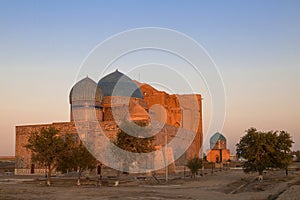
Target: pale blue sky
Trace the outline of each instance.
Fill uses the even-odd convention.
[[[295,148],[300,149],[300,89],[300,1],[171,1],[6,1],[0,0],[0,86],[1,98],[0,115],[0,155],[14,155],[15,125],[45,123],[56,121],[69,121],[68,93],[75,81],[80,64],[90,51],[100,42],[114,34],[133,28],[154,26],[173,29],[188,35],[204,46],[219,68],[225,85],[227,96],[227,115],[224,127],[222,131],[227,138],[231,151],[246,129],[252,126],[265,130],[275,129],[286,130],[291,133],[296,143]],[[208,120],[209,113],[204,113],[205,127]]]

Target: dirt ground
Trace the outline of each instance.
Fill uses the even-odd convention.
[[[105,199],[109,200],[118,199],[128,199],[132,200],[137,199],[149,200],[170,199],[223,199],[290,199],[299,199],[300,193],[300,173],[294,172],[287,177],[285,176],[283,171],[275,171],[269,172],[264,176],[264,180],[260,182],[255,179],[258,174],[245,174],[240,170],[227,170],[199,177],[195,180],[190,178],[183,179],[176,175],[171,176],[167,184],[162,178],[159,183],[154,178],[148,177],[145,179],[138,180],[133,177],[121,177],[118,186],[113,186],[116,180],[106,180],[101,187],[96,185],[97,181],[92,179],[84,179],[81,186],[76,186],[76,181],[75,177],[53,177],[53,183],[50,187],[46,186],[42,177],[28,176],[0,175],[0,199],[79,199]]]

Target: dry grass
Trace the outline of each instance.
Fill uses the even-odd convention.
[[[3,182],[5,176],[0,177],[0,199],[90,199],[141,199],[145,200],[152,199],[238,199],[275,199],[279,196],[282,200],[282,195],[287,195],[284,191],[293,189],[293,195],[300,190],[294,190],[300,183],[300,177],[298,173],[285,177],[283,172],[271,172],[266,174],[262,183],[255,180],[256,174],[245,174],[240,171],[235,171],[224,171],[213,174],[208,174],[195,180],[191,179],[182,179],[176,178],[166,183],[162,182],[159,184],[149,177],[145,180],[136,180],[131,177],[120,179],[120,184],[117,188],[112,186],[115,180],[108,180],[108,186],[96,187],[96,179],[84,179],[81,186],[76,186],[76,181],[75,177],[63,178],[53,178],[53,184],[49,187],[45,186],[44,181],[36,179],[24,182],[18,181],[13,181]],[[29,176],[28,178],[34,178]]]

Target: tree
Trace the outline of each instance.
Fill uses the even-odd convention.
[[[89,169],[93,169],[96,167],[97,161],[93,156],[80,141],[80,144],[74,147],[73,150],[73,154],[72,156],[74,165],[77,169],[78,173],[78,178],[77,185],[78,185],[82,184],[80,182],[81,175],[83,171]]]
[[[139,122],[131,122],[124,120],[120,125],[120,129],[116,139],[113,142],[115,145],[124,150],[127,151],[135,153],[145,153],[152,152],[154,149],[153,143],[154,137],[141,137],[141,132],[145,133],[143,135],[148,134],[146,133],[150,131],[147,127],[147,123]],[[126,153],[121,155],[115,155],[121,157],[124,161],[123,166],[125,171],[128,171],[129,165],[135,161],[132,157],[126,157]],[[126,133],[130,133],[130,135],[128,134]]]
[[[194,178],[195,178],[197,173],[198,173],[199,169],[202,168],[203,164],[202,159],[199,158],[199,157],[195,157],[190,159],[187,161],[187,166],[190,170]]]
[[[64,140],[58,135],[59,131],[53,127],[48,127],[50,128],[42,128],[40,131],[32,132],[28,140],[28,143],[24,146],[28,149],[32,151],[32,162],[42,165],[47,167],[47,179],[46,184],[50,186],[51,182],[51,173],[53,169],[57,166],[59,159],[59,158],[64,152],[65,147],[64,142]]]
[[[151,152],[153,149],[153,145],[152,143],[154,138],[152,137],[144,138],[146,137],[140,137],[140,133],[143,131],[148,131],[145,123],[139,122],[140,123],[124,121],[120,126],[121,129],[117,135],[117,138],[114,143],[119,147],[127,151],[133,152],[136,153],[144,153]],[[130,132],[130,135],[126,134]]]
[[[292,158],[291,149],[293,142],[290,135],[285,131],[280,131],[278,137],[277,145],[274,147],[276,148],[278,152],[278,156],[276,160],[279,161],[277,164],[280,168],[285,169],[286,175],[288,175],[288,165],[292,162]]]
[[[277,131],[272,131],[266,132],[258,131],[254,128],[249,128],[251,129],[246,130],[246,135],[242,137],[240,141],[237,145],[237,157],[247,159],[243,164],[243,168],[245,172],[252,172],[250,171],[258,172],[261,176],[264,170],[270,168],[279,168],[287,170],[287,166],[291,161],[290,150],[293,142],[290,135],[284,131],[279,132]]]
[[[70,171],[77,170],[76,166],[74,166],[73,149],[78,145],[76,141],[76,139],[78,136],[79,135],[70,134],[66,134],[62,136],[62,138],[64,141],[64,153],[59,156],[58,159],[57,170],[62,172],[64,173]]]
[[[78,135],[71,135],[67,134],[69,135],[65,135],[64,139],[65,143],[65,151],[63,155],[59,158],[58,166],[58,170],[65,171],[70,171],[74,170],[78,172],[78,176],[77,183],[78,186],[81,185],[81,178],[82,172],[88,169],[93,169],[96,167],[97,161],[94,157],[86,148],[82,143],[81,141],[77,141],[78,137]]]

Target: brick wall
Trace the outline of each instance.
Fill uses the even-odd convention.
[[[60,134],[77,134],[75,126],[73,122],[59,122],[61,123],[44,124],[36,125],[16,126],[16,142],[15,155],[16,159],[15,166],[15,173],[18,174],[30,174],[31,172],[32,165],[31,158],[31,152],[24,147],[27,143],[31,133],[34,132],[41,130],[43,128],[47,128],[51,126],[56,127],[54,128],[58,129]],[[43,166],[34,165],[34,172],[37,173],[44,170]]]
[[[222,162],[225,162],[229,160],[230,158],[230,153],[229,149],[211,149],[213,150],[208,150],[207,153],[207,161],[210,162],[216,162],[217,160],[220,161],[221,157],[222,157]],[[222,156],[221,155],[222,152]]]
[[[156,112],[156,114],[162,113],[162,115],[167,115],[162,117],[158,116],[155,118],[158,120],[163,120],[161,122],[174,127],[180,127],[192,131],[196,133],[195,138],[193,142],[189,148],[186,153],[186,158],[189,159],[196,156],[199,156],[203,141],[202,120],[202,102],[200,94],[176,95],[170,95],[163,91],[159,91],[147,84],[143,84],[139,83],[141,89],[144,96],[144,100],[147,102],[150,112],[152,107],[158,105],[165,111]],[[154,108],[157,110],[160,108]]]
[[[150,112],[152,107],[156,105],[160,106],[152,110],[157,114],[156,119],[166,125],[155,135],[155,145],[160,146],[164,146],[166,137],[165,136],[167,133],[167,142],[170,142],[175,136],[180,128],[191,131],[195,134],[195,138],[184,156],[186,160],[195,156],[199,156],[203,141],[202,124],[202,108],[201,95],[170,95],[165,92],[156,90],[149,85],[145,84],[140,86],[144,96],[144,99],[130,98],[130,105],[139,104],[146,110]],[[71,119],[71,122],[64,122],[36,125],[16,126],[16,148],[15,152],[16,160],[16,174],[26,174],[31,173],[32,164],[31,161],[31,152],[24,147],[26,144],[31,133],[35,131],[39,131],[42,128],[46,128],[53,126],[60,131],[60,134],[78,134],[74,123]],[[78,128],[94,134],[94,138],[90,137],[96,148],[102,142],[97,139],[97,128],[100,122],[101,127],[105,132],[106,136],[111,140],[115,138],[118,131],[116,123],[112,119],[111,106],[115,106],[120,107],[124,99],[120,99],[119,97],[109,97],[103,99],[103,115],[104,121],[101,120],[92,122],[88,124],[83,123],[83,125],[77,124]],[[35,173],[43,173],[43,166],[35,166]],[[97,117],[102,118],[102,113],[97,113]],[[85,138],[82,134],[80,138]],[[78,112],[84,112],[79,109]],[[90,115],[86,116],[90,119]],[[176,152],[176,149],[171,150]]]

